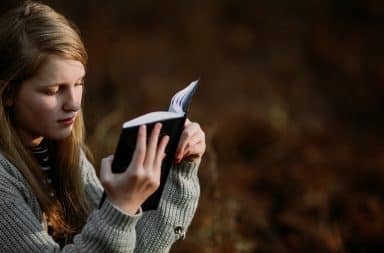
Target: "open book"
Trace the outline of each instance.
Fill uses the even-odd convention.
[[[112,173],[121,173],[125,171],[129,165],[133,155],[136,143],[137,134],[139,126],[145,124],[147,128],[148,137],[156,122],[162,122],[162,127],[160,137],[167,135],[170,137],[165,151],[166,155],[163,161],[161,170],[160,187],[143,203],[142,208],[144,211],[157,209],[164,187],[166,180],[175,158],[176,151],[184,125],[191,99],[198,85],[198,80],[192,82],[186,87],[175,94],[171,101],[168,111],[158,111],[145,114],[128,121],[124,123],[121,132],[112,163]],[[104,200],[105,196],[104,194],[102,201]]]

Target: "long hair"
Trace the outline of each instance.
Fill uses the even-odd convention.
[[[41,183],[43,174],[36,160],[27,147],[24,146],[18,134],[18,128],[12,114],[12,109],[5,105],[4,98],[11,96],[18,90],[23,82],[35,74],[47,55],[53,54],[70,59],[80,61],[85,67],[87,62],[87,54],[76,27],[63,16],[46,5],[30,1],[27,1],[18,7],[9,11],[0,18],[0,93],[1,97],[0,112],[0,150],[16,167],[26,179],[35,194],[44,213],[52,226],[54,239],[58,239],[79,232],[86,221],[89,211],[89,204],[86,198],[79,168],[80,164],[80,149],[87,150],[84,141],[84,124],[81,110],[75,121],[70,136],[62,140],[48,141],[50,155],[54,166],[58,173],[57,198],[54,200],[48,196],[47,186]]]

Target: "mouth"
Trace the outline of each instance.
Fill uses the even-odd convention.
[[[75,116],[72,116],[72,117],[61,119],[56,121],[60,124],[65,126],[69,126],[73,124],[75,119]]]

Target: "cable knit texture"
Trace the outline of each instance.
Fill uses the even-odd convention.
[[[199,163],[183,162],[171,169],[158,210],[154,211],[142,212],[136,215],[131,216],[122,212],[107,199],[99,210],[97,207],[102,195],[103,189],[90,162],[82,154],[80,167],[84,181],[86,194],[93,208],[81,233],[76,235],[71,243],[61,248],[48,233],[45,219],[36,197],[24,177],[6,158],[0,154],[0,248],[2,252],[39,252],[109,252],[168,252],[172,245],[176,240],[184,238],[187,229],[190,224],[198,203],[200,191],[197,173]]]

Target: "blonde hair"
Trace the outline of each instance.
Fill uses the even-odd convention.
[[[79,61],[85,66],[87,62],[87,54],[76,27],[63,16],[46,5],[30,1],[27,1],[20,6],[7,12],[0,20],[0,92],[1,96],[0,113],[0,150],[16,167],[23,175],[36,195],[42,209],[52,226],[54,239],[57,239],[80,231],[86,220],[89,210],[89,205],[85,195],[79,167],[81,149],[87,151],[84,141],[84,126],[82,112],[75,120],[73,130],[67,139],[56,141],[49,141],[49,150],[55,169],[58,173],[57,200],[53,200],[48,196],[46,187],[41,182],[43,175],[38,163],[29,150],[22,143],[17,131],[17,127],[12,116],[12,109],[5,105],[4,98],[12,96],[19,88],[21,83],[34,75],[48,54],[53,54]]]

